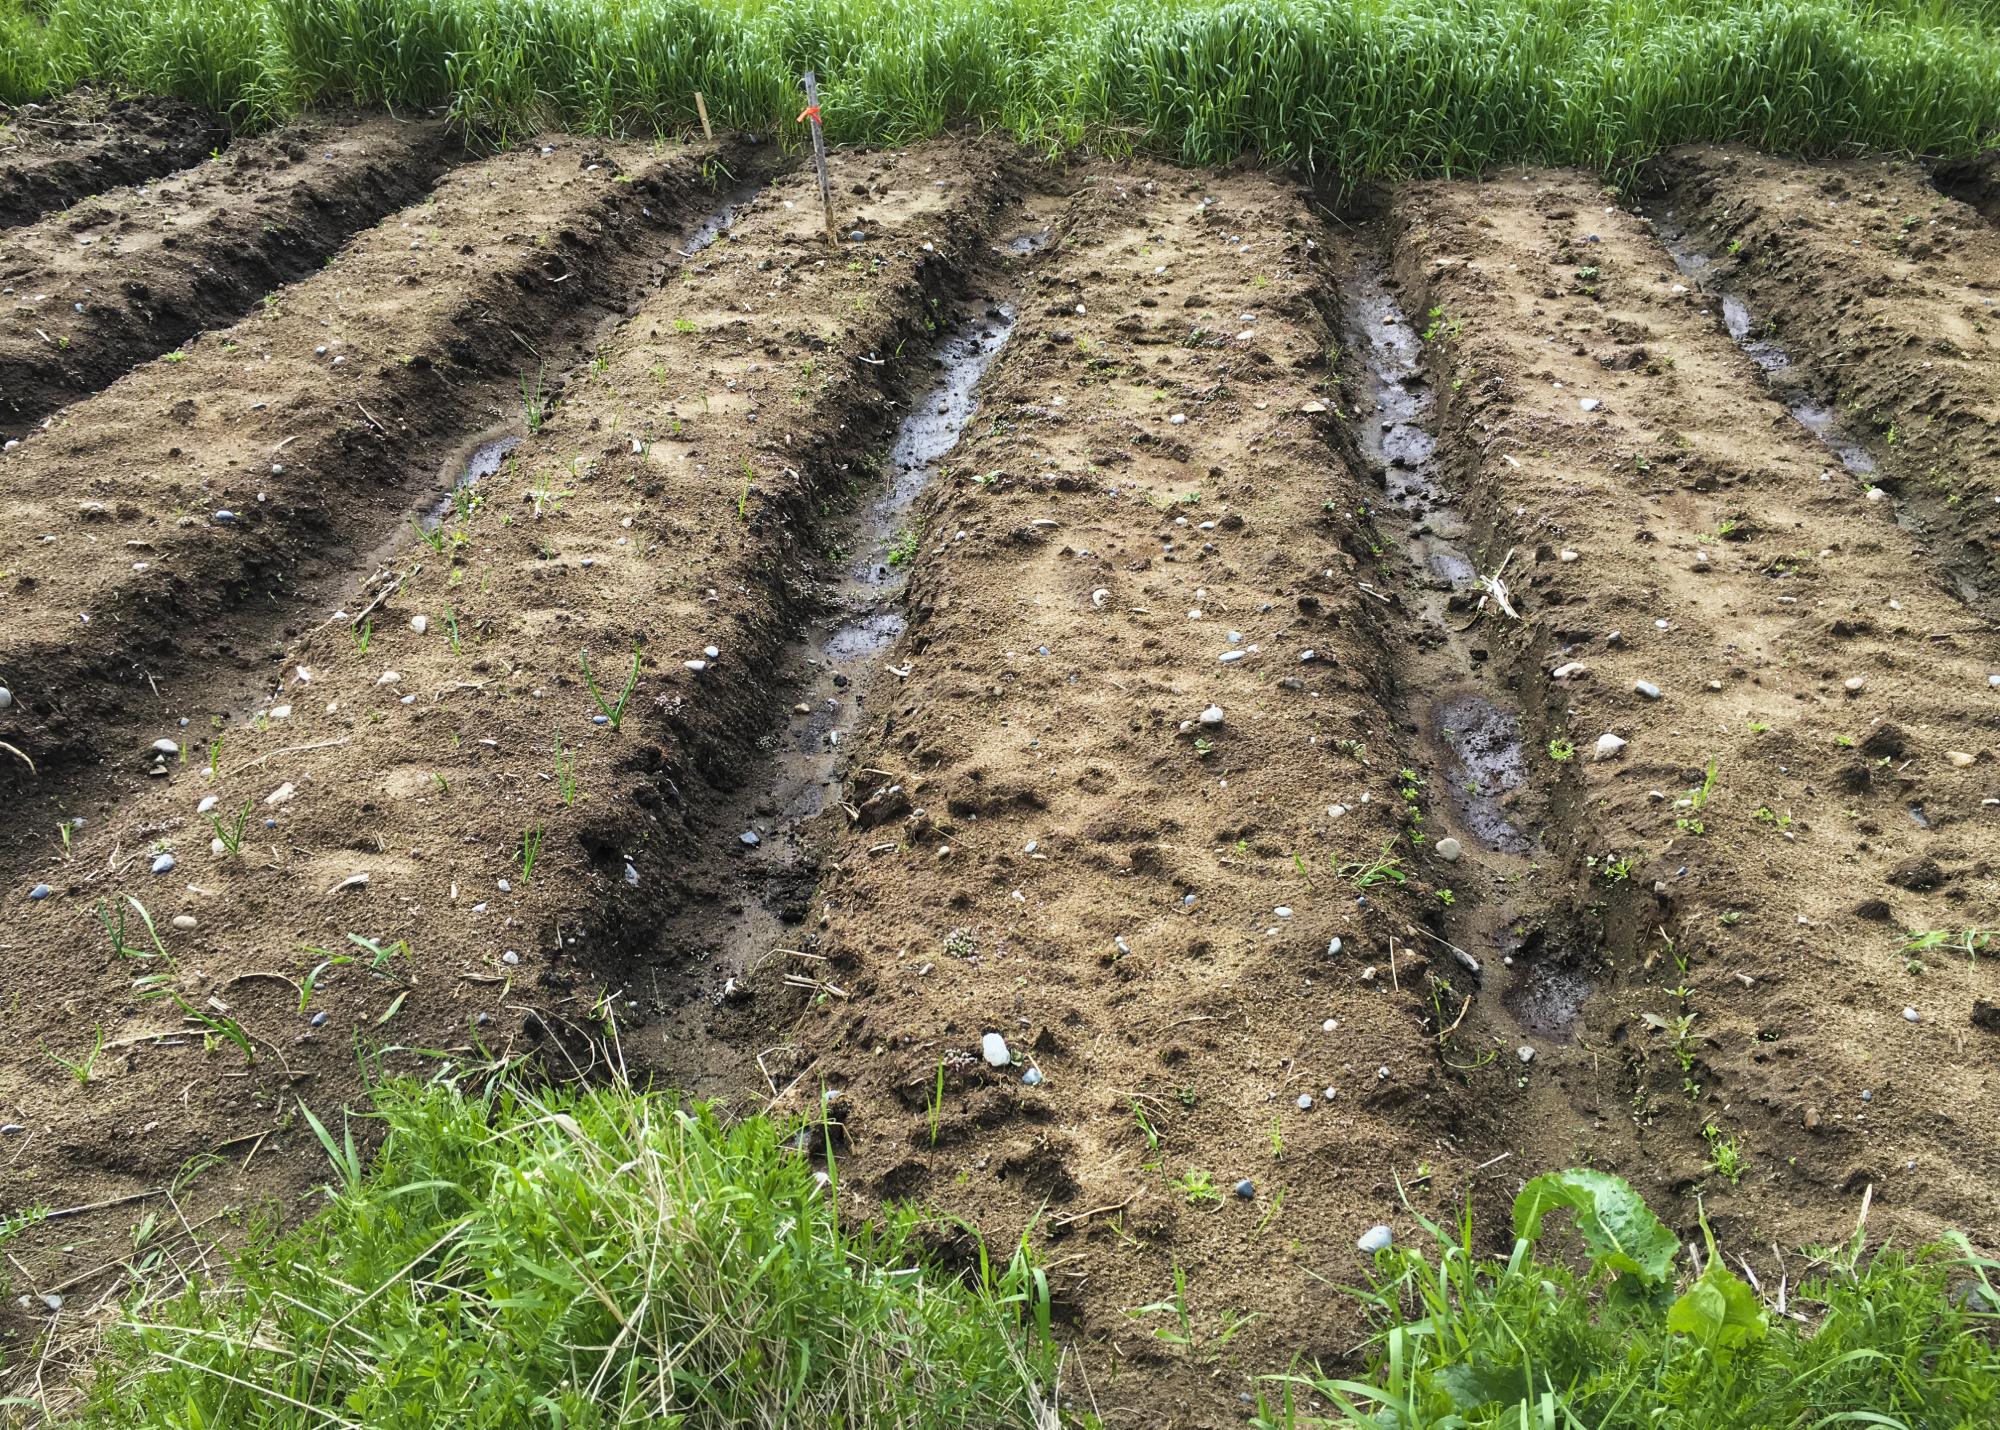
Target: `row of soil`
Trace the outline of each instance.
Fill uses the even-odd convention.
[[[808,1107],[830,1089],[848,1192],[948,1206],[1002,1245],[1030,1227],[1047,1242],[1058,1311],[1089,1347],[1095,1406],[1121,1423],[1174,1404],[1185,1424],[1237,1417],[1258,1373],[1302,1353],[1334,1360],[1356,1339],[1354,1316],[1327,1289],[1357,1274],[1356,1236],[1397,1212],[1397,1176],[1459,1182],[1458,1098],[1424,1030],[1437,947],[1424,939],[1407,820],[1378,600],[1365,589],[1366,491],[1328,443],[1332,382],[1318,223],[1299,188],[1266,176],[1203,176],[1141,164],[1085,174],[1026,281],[1013,334],[981,386],[979,413],[916,505],[906,630],[871,687],[809,923],[755,975],[759,999],[806,983],[785,1076],[773,1077],[779,1107]],[[1151,1332],[1183,1330],[1170,1308],[1179,1267],[1196,1344],[1177,1350]]]
[[[1801,422],[1860,449],[1840,452],[1870,500],[1891,499],[1921,539],[1934,576],[1989,618],[2000,608],[2000,428],[2000,233],[1965,204],[1940,195],[1923,171],[1905,160],[1874,159],[1810,165],[1733,149],[1690,149],[1673,152],[1656,167],[1661,196],[1654,209],[1664,232],[1685,246],[1690,268],[1722,306],[1725,322]]]
[[[1531,173],[1400,190],[1391,207],[1397,279],[1412,310],[1424,312],[1444,482],[1480,520],[1481,572],[1504,571],[1516,619],[1489,623],[1490,658],[1521,675],[1524,726],[1549,743],[1529,753],[1561,786],[1544,849],[1613,919],[1658,911],[1632,938],[1607,940],[1570,1069],[1579,1127],[1639,1142],[1648,1194],[1704,1191],[1717,1231],[1742,1244],[1797,1244],[1834,1238],[1871,1185],[1878,1217],[1921,1234],[1994,1225],[1995,1159],[1972,1130],[1992,1117],[1992,966],[1950,947],[1991,922],[1998,642],[1939,582],[1915,535],[1884,504],[1861,499],[1824,445],[1786,413],[1644,220],[1581,175]]]
[[[1058,1306],[1120,1395],[1097,1408],[1224,1417],[1297,1354],[1341,1361],[1358,1330],[1327,1288],[1357,1276],[1356,1235],[1463,1186],[1498,1204],[1540,1169],[1584,1162],[1621,1170],[1692,1234],[1701,1208],[1739,1251],[1837,1238],[1870,1187],[1883,1225],[1919,1234],[1991,1224],[1992,1158],[1978,1145],[1997,991],[1967,928],[1990,927],[1991,638],[1931,581],[1914,532],[1837,482],[1826,449],[1769,392],[1642,219],[1575,174],[1411,187],[1393,198],[1382,234],[1329,229],[1281,182],[1143,168],[1088,177],[1034,268],[968,434],[938,465],[901,553],[913,565],[906,634],[878,663],[834,798],[850,828],[817,836],[817,899],[743,926],[705,984],[706,1008],[772,998],[797,1021],[756,1041],[775,1107],[835,1110],[849,1191],[949,1205],[1000,1243],[1033,1228],[1052,1241]],[[710,838],[795,807],[761,792],[767,761]],[[748,1021],[712,1012],[699,1031],[742,1040]]]
[[[344,240],[418,198],[462,153],[439,123],[405,123],[381,115],[312,116],[261,139],[245,141],[181,175],[92,195],[54,217],[0,234],[0,438],[14,439],[64,403],[104,387],[137,363],[242,316],[261,296],[268,305],[279,301],[276,289],[317,269]],[[412,222],[404,242],[422,241],[428,234]]]
[[[6,1198],[87,1204],[165,1187],[192,1157],[225,1156],[180,1201],[192,1210],[290,1194],[317,1180],[313,1136],[295,1114],[298,1098],[335,1124],[359,1091],[358,1043],[375,1071],[417,1072],[541,1050],[582,1070],[638,1006],[626,977],[646,964],[653,931],[685,898],[678,873],[703,847],[684,822],[683,800],[765,725],[769,662],[797,623],[798,577],[825,505],[840,499],[879,435],[933,310],[965,252],[976,251],[1012,183],[997,149],[943,142],[903,155],[838,157],[840,190],[862,193],[850,243],[827,249],[811,176],[773,184],[600,341],[593,362],[497,466],[458,492],[438,526],[384,551],[387,578],[329,629],[289,643],[282,681],[231,734],[211,778],[194,758],[130,795],[76,836],[67,857],[9,896],[1,943],[43,951],[32,978],[19,961],[2,978],[18,1012],[0,1087],[19,1139],[6,1173]],[[100,1305],[130,1285],[115,1266],[77,1282],[73,1272],[112,1260],[126,1207],[65,1221],[14,1246],[37,1296],[62,1279],[77,1302]],[[159,947],[126,905],[128,957],[114,957],[95,911],[134,896],[147,906]],[[108,1035],[95,1077],[81,1085],[38,1050],[87,1051],[95,1028]],[[634,202],[661,202],[645,161],[624,155]],[[64,1347],[60,1311],[31,1299],[32,1326]],[[533,157],[488,204],[521,202]]]
[[[83,88],[51,103],[0,109],[0,229],[26,223],[88,195],[153,178],[195,164],[227,142],[227,136],[205,113],[181,101],[159,97],[116,98]]]
[[[326,270],[282,290],[253,316],[142,366],[0,458],[0,684],[11,692],[0,735],[21,754],[0,768],[0,787],[32,811],[44,838],[60,819],[92,812],[108,791],[70,789],[68,774],[93,762],[128,787],[159,763],[151,743],[230,737],[242,703],[279,677],[279,659],[373,571],[377,548],[446,488],[470,435],[546,407],[564,370],[587,363],[595,334],[668,266],[685,205],[710,185],[719,156],[710,150],[609,149],[555,141],[457,169],[421,202],[355,239]]]

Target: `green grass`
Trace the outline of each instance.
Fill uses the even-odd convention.
[[[1666,144],[1737,138],[1784,150],[1827,151],[1854,144],[1964,154],[1990,135],[2000,111],[2000,4],[1988,0],[1280,0],[714,0],[0,0],[0,99],[22,99],[90,79],[180,95],[260,125],[316,100],[352,97],[407,109],[446,105],[461,120],[515,131],[538,120],[598,133],[692,132],[700,89],[717,124],[797,136],[798,72],[817,66],[831,140],[905,142],[970,119],[1053,149],[1088,137],[1114,148],[1138,145],[1201,164],[1250,153],[1354,182],[1388,175],[1470,172],[1498,159],[1577,163],[1620,175]]]
[[[955,1279],[921,1254],[914,1212],[853,1231],[840,1226],[837,1190],[773,1123],[759,1118],[725,1128],[709,1111],[626,1090],[533,1094],[506,1087],[485,1096],[400,1082],[379,1089],[375,1112],[387,1134],[370,1166],[341,1129],[313,1125],[335,1168],[326,1208],[290,1234],[258,1238],[219,1284],[133,1305],[109,1339],[85,1407],[71,1424],[90,1427],[521,1427],[1032,1426],[1056,1379],[1045,1280],[1024,1253]]]
[[[1469,1216],[1450,1228],[1417,1218],[1425,1234],[1418,1245],[1377,1252],[1373,1285],[1358,1292],[1379,1326],[1364,1379],[1302,1375],[1266,1394],[1257,1423],[1266,1429],[1323,1425],[1486,1430],[1810,1430],[1838,1426],[1965,1430],[2000,1424],[2000,1263],[1975,1256],[1962,1238],[1908,1251],[1887,1247],[1867,1255],[1861,1228],[1847,1245],[1793,1257],[1785,1287],[1787,1315],[1777,1314],[1777,1268],[1764,1256],[1763,1296],[1731,1271],[1709,1236],[1699,1265],[1676,1272],[1677,1241],[1624,1181],[1606,1174],[1574,1171],[1536,1178],[1516,1201],[1514,1250],[1504,1261],[1478,1254]],[[1543,1214],[1556,1208],[1572,1208],[1585,1244],[1582,1259],[1542,1252]],[[1338,1419],[1317,1419],[1299,1408],[1311,1395],[1337,1408]]]

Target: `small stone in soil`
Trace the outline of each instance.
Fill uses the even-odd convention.
[[[1438,841],[1435,847],[1437,855],[1447,863],[1456,862],[1462,855],[1462,846],[1460,841],[1452,837],[1447,837]]]
[[[173,870],[176,861],[173,856],[167,853],[161,853],[155,857],[151,865],[151,872],[156,875],[163,875]]]
[[[1388,1226],[1378,1224],[1366,1231],[1356,1242],[1357,1249],[1365,1253],[1371,1254],[1388,1248],[1392,1242],[1392,1232]]]
[[[319,1027],[324,1025],[328,1019],[328,1015],[326,1011],[322,1010],[314,1012],[309,1020],[310,1026],[315,1027]]]
[[[1517,1055],[1521,1063],[1528,1064],[1534,1060],[1535,1052],[1534,1047],[1523,1045],[1517,1049]]]
[[[1650,701],[1655,701],[1661,698],[1661,691],[1658,686],[1650,682],[1641,680],[1635,683],[1634,690],[1641,698]]]
[[[755,847],[761,843],[761,837],[753,830],[747,830],[738,836],[740,841],[745,847]]]
[[[1600,761],[1609,760],[1616,757],[1627,745],[1628,740],[1608,732],[1600,736],[1595,746],[1595,758]]]
[[[46,883],[39,883],[30,890],[29,897],[30,901],[40,901],[50,897],[52,890]]]
[[[1301,1094],[1297,1099],[1297,1106],[1302,1111],[1310,1111],[1313,1105],[1313,1098],[1308,1094]]]
[[[1224,713],[1220,706],[1211,705],[1202,710],[1199,717],[1200,723],[1207,726],[1221,726],[1224,722]]]
[[[1234,1189],[1237,1196],[1246,1200],[1254,1198],[1255,1194],[1254,1182],[1246,1178],[1236,1183]]]
[[[996,1032],[989,1032],[983,1035],[981,1044],[982,1054],[989,1066],[997,1067],[1009,1066],[1012,1061],[1012,1054],[1003,1036]]]
[[[1041,1084],[1043,1077],[1039,1069],[1030,1068],[1023,1075],[1022,1082],[1029,1087],[1035,1087]]]

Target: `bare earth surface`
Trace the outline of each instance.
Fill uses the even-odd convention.
[[[131,1225],[162,1217],[164,1269],[194,1267],[243,1206],[299,1215],[324,1166],[300,1105],[336,1126],[372,1078],[532,1056],[552,1072],[645,1078],[831,1135],[853,1212],[911,1198],[1042,1250],[1074,1367],[1063,1398],[1119,1427],[1240,1425],[1267,1374],[1352,1354],[1361,1233],[1475,1202],[1491,1235],[1523,1180],[1562,1164],[1618,1170],[1689,1235],[1703,1207],[1726,1247],[1778,1276],[1792,1247],[1845,1236],[1869,1187],[1880,1232],[1993,1228],[2000,991],[1993,969],[2000,643],[1991,621],[1991,229],[1910,167],[1685,152],[1636,203],[1569,172],[1408,185],[1343,221],[1287,177],[1080,159],[1049,167],[991,140],[834,155],[831,244],[810,170],[748,143],[660,149],[557,137],[482,159],[388,120],[321,119],[0,237],[43,304],[0,344],[20,422],[0,463],[0,699],[0,1199],[59,1213],[14,1239],[8,1388],[55,1406],[133,1281]],[[0,174],[0,214],[34,203],[35,180]]]

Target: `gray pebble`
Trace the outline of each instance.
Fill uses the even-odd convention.
[[[323,1010],[314,1012],[309,1020],[310,1027],[320,1027],[324,1025],[328,1019],[328,1015],[326,1011]]]
[[[29,897],[30,901],[40,901],[49,897],[53,890],[45,883],[39,883],[30,890]]]
[[[739,837],[740,842],[747,847],[757,847],[761,842],[761,837],[753,830],[746,830]]]
[[[1521,1063],[1525,1065],[1531,1063],[1536,1055],[1533,1046],[1523,1045],[1517,1049],[1517,1055]]]
[[[226,509],[215,511],[213,519],[216,523],[223,524],[233,523],[237,518],[233,511]]]
[[[0,711],[10,709],[13,702],[12,692],[4,686],[0,686]]]
[[[1043,1077],[1039,1069],[1029,1068],[1023,1075],[1022,1082],[1029,1087],[1036,1087],[1042,1083]]]
[[[1234,1190],[1239,1197],[1247,1200],[1254,1198],[1255,1190],[1253,1182],[1246,1178],[1235,1184]]]
[[[1635,683],[1634,690],[1641,698],[1650,701],[1661,699],[1661,689],[1653,683],[1641,680]]]
[[[1447,863],[1456,862],[1462,855],[1462,843],[1454,837],[1446,837],[1438,841],[1435,847],[1437,855]]]
[[[151,864],[151,872],[156,875],[163,875],[173,870],[176,862],[173,856],[168,853],[161,853],[155,857]]]

